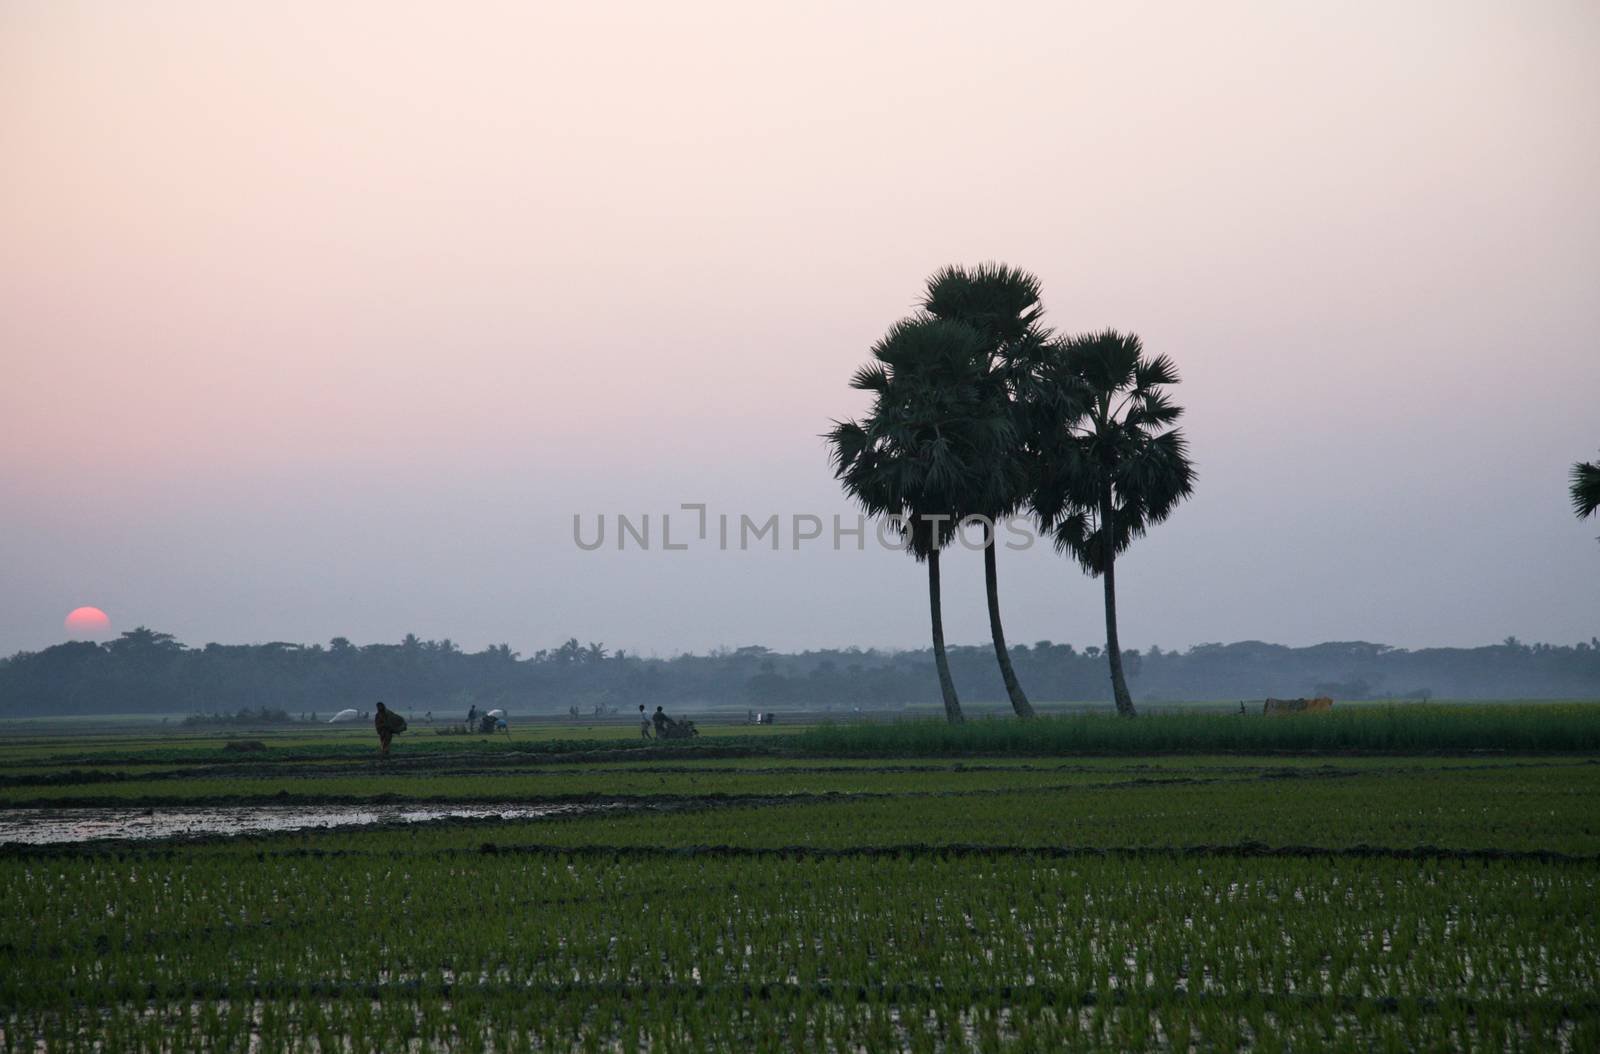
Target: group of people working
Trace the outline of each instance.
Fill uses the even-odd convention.
[[[653,715],[647,714],[645,704],[639,704],[641,738],[671,738],[675,735],[695,734],[692,723],[686,721],[680,722],[666,715],[662,706],[657,706]],[[406,720],[379,701],[376,705],[374,725],[380,740],[380,755],[389,756],[393,735],[406,731]],[[507,729],[506,721],[503,715],[491,712],[481,714],[473,704],[467,715],[467,725],[469,729],[479,722],[489,726],[483,731]],[[431,710],[428,717],[431,724]]]
[[[666,715],[662,706],[657,706],[653,715],[647,715],[645,704],[639,704],[641,738],[652,739],[652,729],[656,739],[668,738],[681,727],[679,722]]]

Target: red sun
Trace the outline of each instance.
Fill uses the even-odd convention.
[[[109,632],[111,624],[107,614],[97,607],[86,606],[76,608],[67,615],[64,621],[65,628],[75,636],[95,636]]]

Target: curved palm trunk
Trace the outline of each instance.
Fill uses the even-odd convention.
[[[1119,716],[1131,717],[1136,716],[1136,710],[1127,687],[1124,674],[1120,647],[1117,636],[1117,623],[1115,593],[1114,563],[1113,559],[1108,561],[1102,577],[1104,581],[1107,636],[1107,647],[1115,705]]]
[[[1127,687],[1123,669],[1120,645],[1118,640],[1115,589],[1115,560],[1110,527],[1112,505],[1108,494],[1103,501],[1101,515],[1102,529],[1105,533],[1105,567],[1102,574],[1105,600],[1107,647],[1115,706],[1119,716],[1136,717],[1136,710]]]
[[[986,530],[985,561],[986,592],[991,633],[997,660],[1008,696],[1018,717],[1026,719],[1034,717],[1034,711],[1016,676],[1010,659],[1003,632],[998,597],[995,530],[991,527]]]
[[[942,624],[942,609],[940,591],[939,551],[935,549],[927,556],[932,638],[937,671],[944,705],[949,723],[958,724],[964,720],[948,664]]]

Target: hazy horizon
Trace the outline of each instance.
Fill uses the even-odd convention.
[[[1176,360],[1198,482],[1195,496],[1118,563],[1122,644],[1132,649],[1254,639],[1286,644],[1365,640],[1407,647],[1589,639],[1600,632],[1600,527],[1571,516],[1566,473],[1599,451],[1600,9],[1585,3],[1132,7],[1081,5],[814,5],[783,11],[738,4],[418,7],[356,2],[309,9],[171,2],[128,7],[61,2],[0,7],[0,643],[0,656],[65,640],[62,618],[80,604],[199,643],[451,638],[472,651],[502,641],[527,654],[573,636],[649,655],[759,643],[777,649],[927,646],[926,577],[909,558],[886,551],[582,552],[572,542],[572,516],[674,512],[686,501],[735,515],[856,514],[831,477],[820,432],[864,406],[848,377],[938,266],[998,259],[1040,275],[1049,324],[1069,333],[1115,325]],[[1000,556],[1000,596],[1011,641],[1103,642],[1100,585],[1042,546]],[[955,644],[987,641],[980,554],[957,551],[944,562],[945,633]]]
[[[892,647],[848,642],[836,644],[790,649],[773,648],[751,641],[669,651],[612,644],[607,640],[568,637],[539,644],[524,650],[516,644],[510,645],[519,660],[530,660],[541,650],[552,653],[569,639],[578,639],[582,645],[603,644],[609,656],[619,648],[630,658],[652,660],[711,656],[753,646],[767,647],[774,655],[793,656],[814,653],[855,650],[886,655],[913,654],[932,650],[928,641]],[[1408,651],[1436,649],[1472,650],[1503,645],[1507,638],[1462,645],[1433,645],[1411,648],[1373,640],[1326,640],[1292,645],[1256,637],[1236,640],[1194,641],[1171,647],[1155,644],[1164,653],[1184,653],[1198,647],[1256,644],[1285,647],[1295,650],[1325,645],[1370,644]],[[402,645],[405,637],[370,641],[338,634],[326,640],[299,640],[284,638],[222,641],[173,639],[193,651],[214,644],[226,647],[254,647],[279,644],[326,648],[333,639],[345,638],[354,648]],[[75,640],[105,644],[132,630],[146,629],[159,633],[165,632],[158,626],[140,626],[118,626],[104,635],[64,635],[52,644]],[[1008,648],[1026,650],[1046,641],[1052,645],[1070,644],[1079,651],[1091,647],[1103,650],[1104,642],[1024,638],[1008,639]],[[500,639],[470,646],[449,635],[433,638],[415,635],[423,644],[448,640],[466,653],[477,653],[508,643]],[[948,649],[978,649],[987,653],[993,650],[989,636],[967,640],[947,639]],[[1546,644],[1556,648],[1592,644],[1593,640],[1543,641],[1508,633],[1522,645]],[[1126,650],[1148,651],[1148,646],[1126,645]]]

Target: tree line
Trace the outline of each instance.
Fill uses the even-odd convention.
[[[187,647],[171,636],[141,627],[105,644],[70,642],[0,660],[0,716],[127,713],[220,714],[267,710],[327,717],[343,707],[369,708],[379,698],[413,716],[431,710],[446,718],[497,705],[518,714],[630,709],[640,703],[677,710],[719,706],[768,710],[891,709],[924,702],[937,690],[930,649],[900,652],[842,649],[786,654],[755,646],[662,658],[640,656],[575,639],[525,657],[504,644],[469,653],[447,639],[357,645],[338,637],[326,645],[286,643]],[[1600,694],[1600,639],[1566,647],[1509,640],[1486,648],[1406,650],[1357,641],[1298,648],[1255,642],[1197,645],[1186,650],[1128,649],[1120,657],[1126,675],[1145,703],[1184,700],[1258,700],[1263,697],[1326,694],[1340,700],[1371,698],[1592,698]],[[1105,647],[1041,641],[1009,647],[1014,672],[1054,701],[1103,701],[1107,689]],[[1005,704],[1010,700],[990,646],[947,647],[946,661],[972,701]]]

